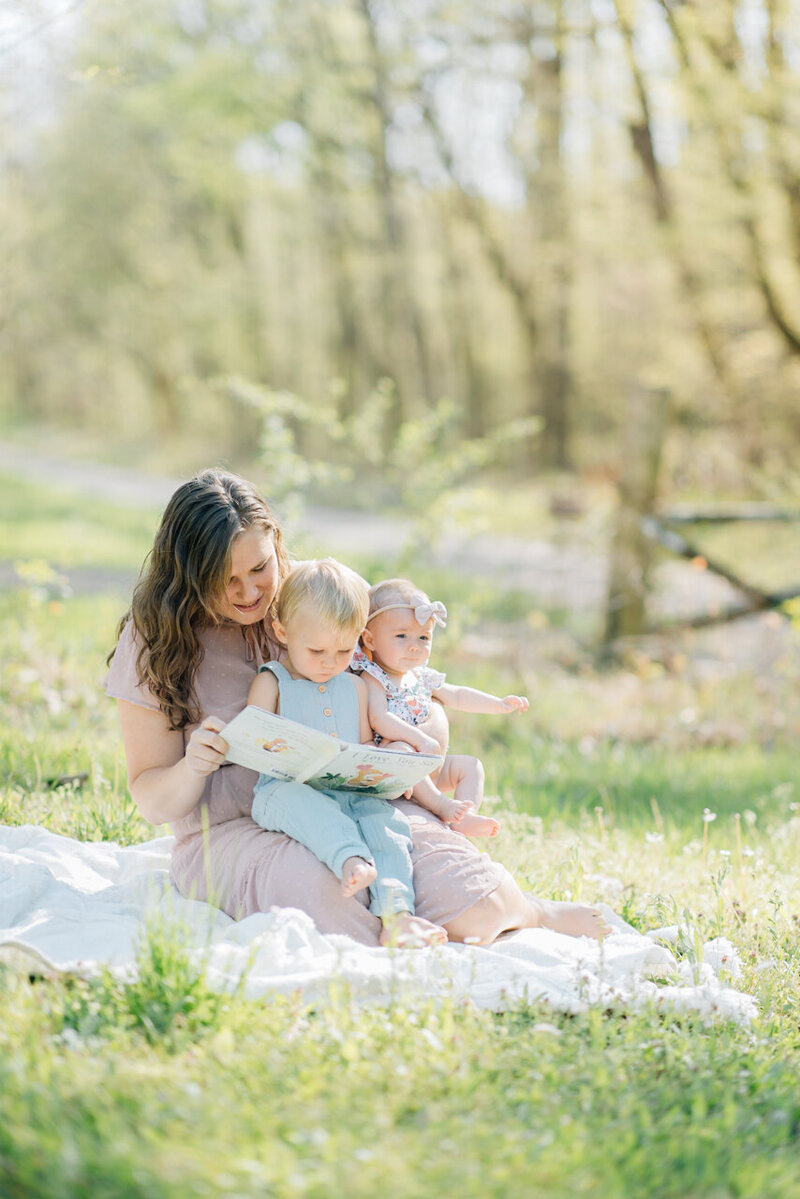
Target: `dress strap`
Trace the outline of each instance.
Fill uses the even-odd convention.
[[[279,683],[287,681],[292,681],[291,676],[284,666],[278,662],[270,661],[259,666],[258,674],[268,670],[274,674]]]
[[[358,673],[365,673],[374,678],[387,690],[391,689],[392,683],[390,677],[379,664],[370,659],[361,649],[357,648],[351,660],[350,669]]]

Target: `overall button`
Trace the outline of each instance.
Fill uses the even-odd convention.
[[[339,736],[338,735],[335,731],[329,734],[329,736],[335,739]]]
[[[319,692],[324,693],[326,690],[326,686],[324,685],[319,685],[318,688]]]
[[[325,708],[323,711],[323,715],[326,717],[330,717],[332,714],[332,710],[329,708]]]

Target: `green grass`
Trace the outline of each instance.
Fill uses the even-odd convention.
[[[168,925],[149,929],[136,982],[29,975],[29,963],[0,954],[0,1195],[5,1199],[192,1199],[196,1196],[429,1199],[452,1193],[470,1199],[596,1196],[620,1199],[797,1199],[800,1155],[799,1027],[800,949],[799,791],[794,743],[798,726],[797,651],[767,677],[726,668],[717,675],[645,661],[606,672],[531,650],[550,636],[511,613],[491,657],[485,648],[483,599],[467,594],[460,614],[436,647],[437,664],[456,681],[530,693],[534,706],[526,718],[459,717],[452,728],[455,748],[478,751],[487,764],[488,806],[504,825],[492,849],[526,888],[611,903],[639,928],[668,923],[687,912],[704,936],[727,935],[740,949],[745,973],[738,985],[756,995],[761,1013],[754,1028],[706,1024],[645,1011],[622,1017],[594,1011],[573,1019],[531,1006],[496,1015],[455,1003],[361,1010],[343,990],[311,1008],[296,999],[254,1000],[214,994]],[[34,584],[0,598],[0,821],[39,824],[79,838],[137,842],[153,835],[128,798],[114,706],[101,695],[104,661],[125,596],[64,597]],[[60,546],[84,519],[80,562],[101,565],[124,520],[83,512],[86,503],[28,495],[17,511],[19,545]],[[136,519],[134,568],[146,546],[147,528]],[[448,601],[460,608],[457,585]]]
[[[137,571],[150,547],[159,514],[156,507],[152,511],[123,508],[0,474],[0,508],[4,516],[0,531],[0,560],[42,560],[59,569],[86,566],[124,568]]]
[[[768,1046],[723,1030],[705,1031],[636,1018],[624,1022],[595,1016],[553,1024],[529,1008],[497,1018],[466,1009],[360,1012],[336,1001],[314,1013],[285,1000],[268,1006],[232,1001],[194,1048],[170,1057],[134,1033],[121,1033],[101,1047],[56,1040],[57,1010],[43,1012],[45,996],[33,1007],[22,987],[9,998],[28,1033],[22,1045],[5,1045],[1,1073],[6,1117],[0,1135],[6,1173],[4,1195],[198,1196],[203,1195],[386,1195],[402,1199],[455,1193],[527,1199],[531,1194],[671,1197],[749,1195],[765,1198],[795,1194],[798,1112],[795,1072],[789,1062],[776,1061]]]

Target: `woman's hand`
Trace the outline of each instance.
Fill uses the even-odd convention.
[[[524,712],[528,710],[529,706],[528,698],[524,696],[508,695],[502,698],[501,702],[505,710],[510,713],[517,712]]]
[[[193,774],[203,777],[215,772],[223,763],[229,747],[227,742],[217,734],[224,728],[224,722],[213,716],[207,716],[192,733],[186,745],[185,758],[186,766]]]
[[[207,717],[184,744],[183,731],[171,729],[165,713],[119,699],[118,706],[128,768],[128,778],[131,794],[144,818],[155,825],[181,820],[192,812],[206,787],[208,777],[221,765],[228,747],[226,743],[218,734],[225,724],[214,716]]]

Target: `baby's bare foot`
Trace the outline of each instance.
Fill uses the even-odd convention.
[[[341,888],[343,896],[348,897],[371,884],[377,876],[376,867],[357,855],[346,859],[342,869]]]
[[[459,815],[450,819],[449,822],[451,827],[469,837],[495,837],[499,831],[500,827],[498,822],[492,818],[475,813],[471,805],[466,805],[466,809]]]
[[[435,810],[436,815],[445,823],[453,824],[461,819],[469,812],[474,810],[474,805],[466,800],[456,800],[439,793]]]
[[[601,940],[612,931],[602,915],[596,908],[587,905],[567,902],[542,900],[537,898],[529,900],[541,911],[541,926],[570,936],[585,936]]]
[[[379,940],[381,945],[386,946],[390,945],[402,948],[422,947],[435,944],[440,944],[447,941],[447,934],[445,929],[422,918],[413,915],[409,912],[401,912],[382,918],[382,929]]]

